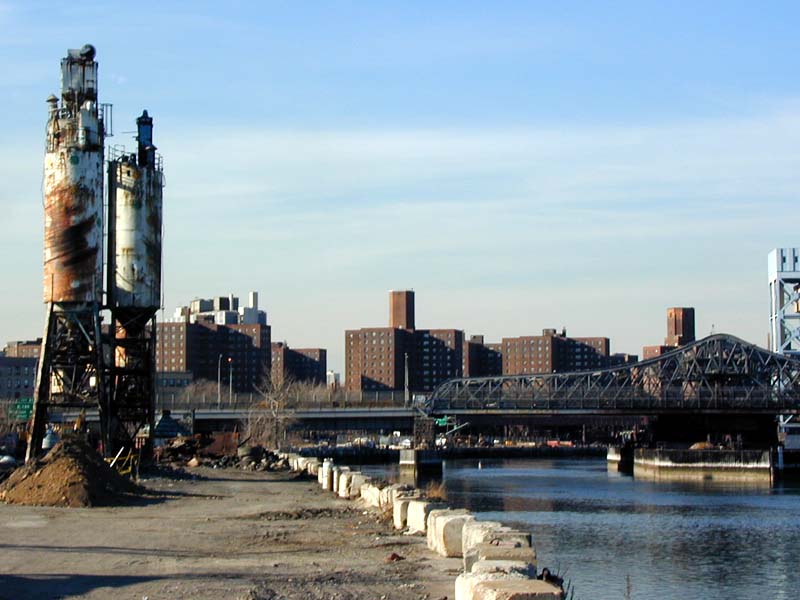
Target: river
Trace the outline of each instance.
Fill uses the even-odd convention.
[[[481,520],[496,520],[532,531],[540,568],[547,566],[570,582],[576,600],[641,600],[698,599],[709,600],[800,599],[800,481],[761,487],[721,484],[659,483],[639,480],[608,470],[605,460],[590,459],[572,460],[533,460],[452,461],[445,464],[443,479],[450,506],[470,509]],[[397,469],[373,468],[363,470],[393,478]]]

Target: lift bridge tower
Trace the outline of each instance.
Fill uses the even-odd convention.
[[[103,263],[103,168],[106,121],[110,121],[110,105],[98,105],[97,65],[94,46],[86,45],[76,50],[70,50],[61,63],[61,98],[51,95],[48,99],[49,109],[44,170],[44,301],[47,306],[47,315],[36,379],[32,428],[27,454],[30,459],[40,452],[49,410],[53,408],[94,409],[107,410],[100,322]]]
[[[774,352],[800,358],[800,248],[777,248],[770,252],[768,258],[769,289],[770,295],[770,320],[769,349]]]
[[[135,444],[135,436],[147,424],[151,432],[154,425],[156,314],[161,305],[162,218],[163,171],[161,158],[153,144],[153,120],[145,110],[137,120],[137,152],[129,154],[112,149],[108,167],[109,222],[107,264],[107,301],[111,314],[110,342],[112,358],[109,370],[109,410],[106,415],[105,429],[109,432],[109,448],[112,453],[123,447],[132,448]]]

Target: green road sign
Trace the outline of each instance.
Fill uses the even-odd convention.
[[[30,419],[33,409],[33,398],[19,398],[9,410],[9,419],[17,421],[26,421]]]

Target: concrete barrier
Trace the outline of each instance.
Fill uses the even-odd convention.
[[[307,460],[306,470],[309,476],[316,476],[318,472],[320,464],[319,458],[312,457]]]
[[[335,466],[333,463],[329,463],[327,467],[323,471],[323,478],[322,489],[328,491],[332,491],[333,487],[334,470]]]
[[[361,487],[361,497],[369,507],[380,508],[380,488],[372,484],[366,484]]]
[[[396,499],[393,505],[393,522],[395,529],[405,529],[407,522],[408,506],[412,499],[413,498],[401,498]]]
[[[561,589],[554,585],[540,580],[528,580],[512,578],[481,582],[473,587],[473,600],[562,600],[563,596]]]
[[[354,473],[349,471],[345,471],[340,474],[339,481],[338,492],[338,496],[342,498],[349,498],[350,496],[351,486],[353,478]]]
[[[467,511],[462,509],[456,510],[432,510],[428,515],[427,526],[427,540],[429,548],[444,557],[462,557],[462,534],[465,523],[472,521],[476,518]]]
[[[455,582],[455,600],[475,600],[479,597],[476,594],[476,589],[480,584],[502,580],[514,579],[525,582],[532,581],[525,576],[515,573],[462,573],[457,578]]]
[[[496,540],[489,542],[483,542],[475,545],[467,549],[463,556],[463,563],[465,572],[472,572],[476,563],[483,561],[521,561],[529,563],[536,569],[537,561],[535,551],[531,546],[525,545],[521,542],[512,540],[508,541]]]
[[[484,542],[501,541],[515,542],[522,546],[532,546],[531,533],[511,529],[495,521],[472,521],[465,524],[462,536],[462,556],[466,557],[470,549],[476,545]],[[465,571],[470,572],[465,563]]]
[[[339,476],[341,472],[341,467],[334,464],[331,470],[331,486],[328,490],[336,493],[338,488],[338,482]]]
[[[479,560],[472,565],[470,573],[497,573],[510,574],[515,573],[532,579],[536,577],[536,565],[528,562],[516,560]]]
[[[361,494],[361,487],[365,484],[370,482],[371,478],[367,476],[360,472],[357,471],[352,473],[352,478],[350,484],[349,497],[350,499],[359,498]]]
[[[470,548],[476,544],[490,539],[490,534],[503,530],[510,529],[497,521],[476,521],[465,524],[462,536],[462,555]]]
[[[436,503],[425,500],[411,500],[407,510],[407,524],[409,531],[417,533],[426,533],[427,527],[427,516],[433,510],[447,507],[440,503]]]

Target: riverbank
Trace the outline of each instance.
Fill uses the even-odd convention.
[[[374,512],[358,508],[354,503],[318,492],[317,481],[286,473],[251,473],[232,469],[216,470],[202,467],[188,472],[191,478],[159,477],[142,482],[154,497],[135,506],[83,509],[71,509],[0,505],[0,544],[4,560],[0,564],[0,599],[36,598],[170,598],[271,600],[328,599],[351,600],[381,599],[418,600],[452,597],[453,581],[460,570],[461,560],[435,557],[422,538],[398,534]]]

